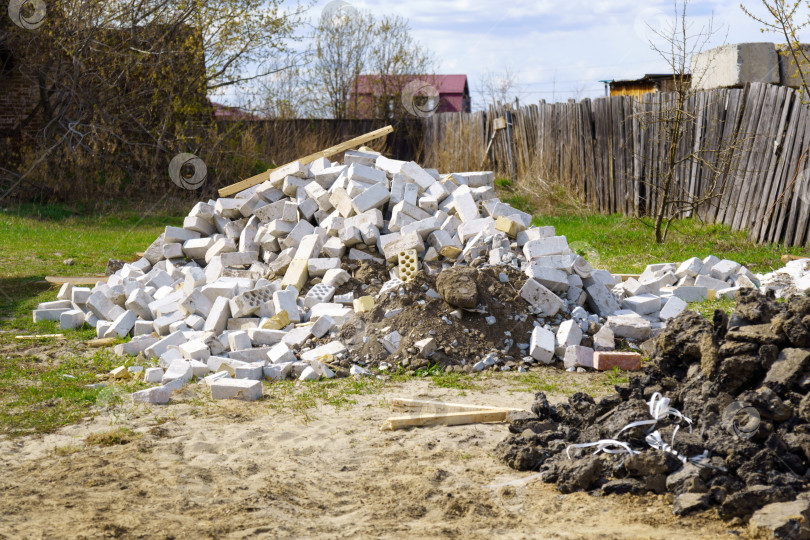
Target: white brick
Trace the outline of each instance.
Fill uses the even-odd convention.
[[[521,297],[536,308],[543,316],[552,316],[556,315],[564,303],[560,298],[548,289],[533,279],[528,279],[520,292]]]
[[[231,316],[229,300],[227,297],[219,297],[214,302],[205,323],[203,330],[206,332],[212,332],[216,334],[222,333],[225,329],[228,319]]]
[[[571,346],[580,345],[583,335],[582,331],[578,323],[573,319],[562,322],[558,330],[556,336],[556,347],[564,349]]]
[[[529,352],[533,358],[545,364],[550,364],[554,362],[555,344],[555,336],[552,332],[541,327],[535,327],[531,335]]]
[[[317,361],[326,356],[336,356],[345,353],[347,350],[344,344],[338,341],[334,341],[305,352],[301,354],[301,361],[308,362]]]
[[[60,325],[60,329],[67,330],[76,330],[82,328],[85,323],[85,313],[80,310],[69,310],[61,313],[59,319]]]
[[[722,260],[712,267],[711,272],[711,276],[716,279],[724,282],[734,275],[740,270],[741,266],[740,264],[729,260]]]
[[[659,317],[662,320],[667,321],[676,317],[688,308],[688,303],[676,296],[671,296],[668,300],[660,312]]]
[[[260,400],[263,394],[262,383],[257,380],[231,379],[221,379],[213,382],[210,386],[212,399],[220,400],[223,399],[238,399],[246,401]]]
[[[131,311],[125,311],[114,320],[112,325],[105,333],[104,337],[115,337],[122,338],[130,333],[138,317]]]
[[[593,368],[593,361],[594,349],[577,345],[574,345],[566,348],[564,356],[564,366],[566,369],[578,367]]]
[[[530,241],[524,245],[523,250],[525,258],[530,261],[544,256],[568,254],[570,250],[565,236],[553,236]]]
[[[390,200],[390,193],[385,183],[375,184],[353,199],[352,205],[356,213],[360,214],[374,208],[378,208],[382,206]]]
[[[173,360],[163,376],[162,382],[164,385],[177,380],[184,383],[189,381],[193,375],[193,369],[190,363],[184,360]]]
[[[614,333],[615,337],[622,337],[639,341],[643,341],[649,338],[651,334],[651,322],[638,315],[618,315],[616,316],[611,316],[607,318],[607,325]]]
[[[301,322],[301,316],[296,302],[298,294],[294,288],[281,291],[274,291],[272,301],[277,314],[282,311],[286,311],[291,321],[296,323]]]
[[[705,275],[701,275],[696,278],[695,287],[704,287],[710,290],[718,291],[723,289],[728,288],[728,284],[724,281]]]
[[[417,184],[423,191],[428,189],[432,185],[436,183],[436,179],[429,174],[416,163],[411,161],[402,165],[400,172]]]
[[[703,261],[699,258],[695,257],[683,262],[678,268],[675,273],[678,278],[691,277],[695,277],[700,274],[703,267]]]
[[[660,297],[650,294],[642,294],[642,295],[626,298],[623,302],[623,307],[633,311],[640,315],[648,315],[658,312],[661,308],[662,302]]]

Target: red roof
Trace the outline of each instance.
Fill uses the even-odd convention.
[[[214,118],[218,120],[257,120],[258,117],[237,107],[228,106],[208,100],[214,109]]]
[[[467,75],[404,75],[402,76],[387,76],[387,79],[396,82],[401,81],[405,83],[415,80],[421,80],[432,84],[442,95],[447,94],[464,94],[467,86]],[[370,94],[373,86],[377,86],[371,81],[378,81],[381,77],[377,75],[361,75],[358,79],[358,86],[359,94]]]

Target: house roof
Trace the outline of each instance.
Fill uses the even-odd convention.
[[[449,75],[414,75],[392,76],[386,76],[386,80],[395,81],[410,82],[414,80],[421,80],[429,83],[435,87],[440,94],[464,94],[467,87],[467,76],[463,74],[453,74]],[[358,92],[361,94],[367,94],[371,93],[376,81],[380,80],[380,75],[360,75],[358,78]]]
[[[214,109],[214,115],[215,119],[223,119],[252,120],[256,120],[258,117],[237,107],[229,106],[214,102],[209,100],[211,105]]]

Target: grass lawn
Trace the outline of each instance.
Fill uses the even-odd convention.
[[[102,275],[109,258],[133,260],[137,251],[142,251],[169,225],[181,225],[189,202],[172,207],[148,208],[119,207],[99,215],[84,215],[62,206],[30,206],[0,210],[0,271],[0,434],[16,435],[51,431],[119,401],[126,393],[140,387],[138,383],[112,388],[87,388],[100,375],[123,363],[109,351],[88,350],[84,343],[95,336],[94,331],[60,332],[55,323],[31,323],[31,311],[38,303],[55,299],[57,290],[44,281],[46,275]],[[535,216],[534,224],[555,226],[558,234],[565,235],[574,248],[597,266],[618,273],[639,273],[648,263],[681,261],[691,257],[712,255],[736,260],[758,273],[783,266],[779,258],[784,252],[803,253],[778,246],[756,246],[747,242],[743,233],[735,233],[722,226],[704,227],[693,221],[678,221],[667,245],[659,246],[652,241],[652,231],[639,221],[618,216],[566,216],[557,213]],[[268,386],[270,408],[289,407],[304,414],[319,404],[341,405],[351,401],[353,395],[379,391],[384,385],[404,380],[405,375],[395,375],[389,382],[345,380],[295,386],[292,382]],[[573,391],[565,377],[545,372],[525,374],[508,378],[515,391]],[[497,373],[447,374],[432,370],[418,375],[429,377],[434,385],[463,391],[482,389],[488,378],[505,376]],[[733,301],[696,303],[693,307],[709,318],[715,309],[733,310]],[[597,392],[623,380],[623,374],[607,374],[586,391]],[[23,342],[14,338],[18,334],[65,334],[65,340],[45,339]],[[508,200],[511,204],[531,209],[526,200]],[[73,259],[73,266],[64,265],[65,259]]]

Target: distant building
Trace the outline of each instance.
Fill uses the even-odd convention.
[[[361,75],[356,82],[357,96],[353,92],[350,98],[349,115],[356,118],[374,118],[395,116],[394,112],[402,106],[402,92],[409,84],[422,82],[431,87],[438,93],[438,104],[428,103],[419,106],[424,110],[433,110],[437,113],[450,112],[471,112],[471,99],[467,75],[412,75],[381,77],[377,75]],[[434,92],[428,88],[427,94]]]
[[[620,80],[604,81],[609,84],[610,92],[610,96],[628,96],[640,97],[648,93],[663,92],[673,92],[676,90],[675,77],[678,75],[670,74],[648,74],[641,78],[636,80]],[[691,83],[691,75],[684,75],[687,83]]]
[[[213,115],[215,120],[230,120],[234,121],[245,120],[259,120],[260,118],[255,115],[237,107],[229,106],[211,101],[209,100],[210,104],[213,109]]]

